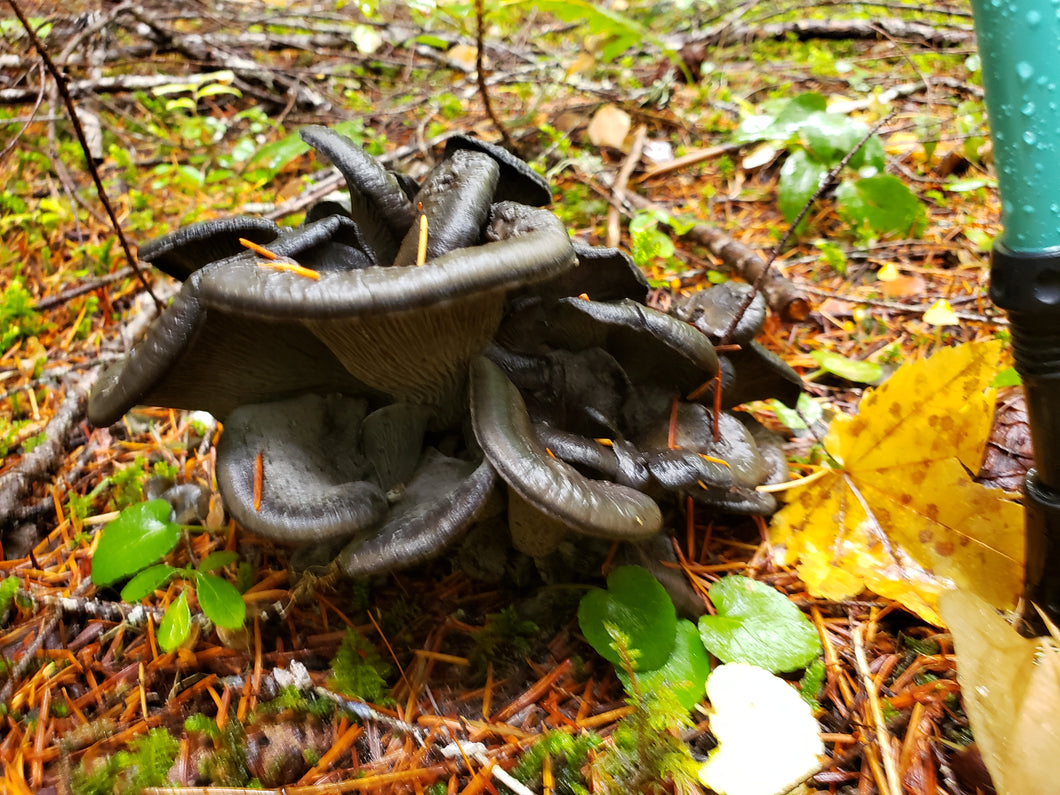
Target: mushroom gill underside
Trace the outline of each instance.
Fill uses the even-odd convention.
[[[713,391],[720,382],[722,404],[773,396],[792,403],[802,385],[794,371],[754,342],[766,315],[759,296],[736,328],[737,352],[719,357],[714,346],[750,288],[732,283],[677,301],[672,315],[650,308],[646,280],[623,252],[572,244],[562,223],[548,209],[549,185],[522,161],[494,145],[461,136],[451,139],[440,162],[419,185],[393,174],[348,139],[324,127],[308,127],[302,137],[345,176],[349,196],[311,206],[303,225],[289,229],[252,216],[199,222],[143,245],[140,256],[184,283],[176,298],[127,357],[104,372],[88,403],[91,421],[108,425],[139,404],[207,410],[225,423],[217,448],[217,479],[226,507],[240,525],[263,536],[298,545],[335,544],[335,565],[350,576],[371,576],[427,560],[451,544],[486,511],[490,496],[502,484],[509,494],[509,523],[516,549],[541,559],[570,535],[640,543],[660,533],[668,510],[687,497],[721,510],[765,515],[775,509],[774,498],[757,487],[787,477],[779,442],[747,414],[715,413]]]

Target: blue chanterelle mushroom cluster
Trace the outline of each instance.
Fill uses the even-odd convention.
[[[715,422],[713,390],[700,387],[720,379],[724,406],[773,395],[790,401],[801,387],[796,374],[754,343],[766,309],[758,298],[734,333],[741,350],[720,358],[713,347],[746,295],[743,285],[727,285],[697,294],[667,314],[646,306],[647,283],[622,252],[573,244],[560,220],[543,207],[552,199],[546,182],[506,150],[465,136],[450,138],[442,160],[420,184],[386,170],[352,141],[324,127],[308,127],[301,136],[344,175],[349,191],[345,201],[322,201],[311,208],[303,225],[291,229],[251,216],[196,223],[142,246],[141,257],[184,283],[176,298],[128,357],[104,372],[89,401],[89,418],[97,425],[111,424],[137,404],[207,410],[225,423],[217,451],[217,478],[227,510],[241,525],[262,536],[302,545],[344,542],[336,565],[351,577],[389,571],[435,556],[475,522],[497,487],[507,486],[509,526],[519,550],[544,556],[568,533],[635,542],[659,533],[666,508],[685,495],[728,511],[768,514],[775,502],[755,487],[784,476],[784,461],[774,440],[747,415],[722,412]]]

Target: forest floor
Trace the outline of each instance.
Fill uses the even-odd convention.
[[[115,216],[134,246],[192,221],[249,212],[296,224],[310,199],[336,186],[332,174],[288,136],[302,125],[347,123],[368,151],[414,176],[426,172],[447,135],[460,130],[497,142],[503,135],[552,182],[556,212],[579,242],[636,247],[657,307],[725,278],[751,279],[789,229],[778,203],[778,180],[793,143],[740,140],[741,123],[803,93],[818,92],[838,114],[877,128],[887,167],[915,196],[917,222],[886,231],[839,211],[831,190],[818,199],[772,266],[769,319],[759,340],[807,378],[808,412],[853,414],[865,384],[943,346],[1006,337],[1007,324],[987,296],[989,252],[1000,215],[968,4],[880,5],[873,23],[831,3],[624,4],[564,21],[546,12],[563,4],[488,6],[484,39],[486,95],[476,80],[476,14],[468,5],[426,2],[395,8],[304,3],[194,5],[157,1],[79,8],[56,4],[28,9],[46,50],[65,75]],[[617,724],[635,712],[613,670],[582,638],[575,614],[583,589],[473,580],[452,556],[359,585],[298,579],[287,568],[291,550],[246,533],[223,516],[213,477],[215,428],[189,412],[144,407],[110,429],[90,426],[84,397],[101,366],[120,358],[155,310],[121,250],[54,82],[14,15],[0,16],[0,359],[0,575],[18,588],[0,589],[0,790],[8,792],[102,792],[154,782],[124,780],[155,751],[134,741],[161,727],[175,740],[175,761],[162,780],[195,792],[236,792],[252,783],[286,793],[503,791],[493,771],[510,768],[553,729],[575,738],[592,733],[605,741],[567,771],[557,750],[529,786],[533,792],[695,791],[696,783],[663,770],[624,778],[600,772]],[[700,592],[724,574],[743,573],[788,596],[819,627],[828,666],[817,715],[828,756],[806,785],[815,792],[992,793],[962,708],[951,636],[895,603],[868,593],[844,603],[810,597],[793,570],[772,565],[764,522],[698,510],[674,519],[674,544],[688,579]],[[156,487],[159,479],[207,486],[206,524],[170,557],[177,566],[221,550],[238,552],[242,564],[227,567],[249,609],[246,628],[231,632],[196,623],[181,648],[164,653],[156,637],[163,610],[180,592],[179,581],[158,590],[135,617],[116,591],[91,584],[91,562],[101,528]],[[315,685],[333,685],[340,645],[346,658],[377,659],[386,685],[370,707],[277,696],[279,672],[301,662]],[[1021,396],[1003,388],[984,480],[1017,491],[1029,461]],[[787,434],[795,475],[820,440],[764,401],[752,407],[758,419]],[[703,704],[686,727],[669,727],[697,761],[715,744]],[[928,323],[924,314],[943,299],[957,315],[946,326]],[[144,266],[146,279],[161,296],[173,294],[172,280]],[[671,234],[652,207],[697,226]],[[351,627],[369,644],[342,645]],[[823,369],[820,351],[843,358]],[[869,709],[884,702],[885,726]]]

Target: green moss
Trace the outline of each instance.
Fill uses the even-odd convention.
[[[526,784],[539,783],[545,758],[549,758],[555,783],[554,791],[560,795],[580,795],[587,792],[581,772],[586,763],[589,752],[602,744],[602,738],[590,732],[576,736],[555,729],[545,734],[529,749],[525,752],[511,772],[516,779]]]
[[[523,619],[514,605],[510,605],[498,613],[488,614],[486,626],[473,634],[474,645],[469,657],[475,667],[484,669],[487,663],[508,659],[522,659],[529,652],[531,640],[537,635],[539,628],[535,622]]]
[[[384,698],[388,691],[386,679],[391,673],[391,666],[383,661],[373,645],[357,631],[351,628],[347,632],[331,664],[332,675],[329,683],[332,689],[350,697],[370,702],[378,702]]]
[[[173,764],[179,750],[179,743],[165,729],[154,729],[130,742],[128,750],[94,760],[86,765],[83,761],[71,774],[71,788],[75,795],[134,795],[147,787],[160,787],[168,784],[168,773]]]

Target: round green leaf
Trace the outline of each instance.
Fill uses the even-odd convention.
[[[882,173],[886,164],[886,156],[882,141],[877,135],[872,135],[861,149],[852,158],[850,162],[851,167],[860,171],[866,168],[874,169],[878,173]]]
[[[138,573],[125,585],[121,592],[121,599],[128,602],[135,602],[149,595],[162,586],[178,570],[167,564],[157,564]]]
[[[850,359],[834,352],[822,350],[814,350],[810,355],[816,360],[823,370],[851,381],[877,385],[883,377],[882,367],[872,362]]]
[[[918,199],[898,177],[888,174],[879,175],[841,184],[836,190],[837,210],[840,216],[849,223],[858,226],[866,222],[872,231],[881,235],[891,233],[915,237],[922,225],[925,213]]]
[[[224,567],[238,560],[238,553],[231,551],[217,551],[206,556],[199,564],[197,568],[200,572],[210,572]]]
[[[244,622],[246,611],[244,602],[238,590],[227,581],[214,575],[201,574],[196,577],[197,583],[197,596],[203,612],[217,625],[232,629],[241,628]]]
[[[788,101],[777,115],[769,131],[771,136],[779,138],[786,138],[794,134],[815,114],[826,111],[827,101],[823,95],[813,92],[808,92],[799,95]]]
[[[677,624],[674,646],[670,655],[661,667],[638,673],[637,678],[640,689],[644,692],[670,691],[682,706],[690,710],[703,699],[705,683],[710,672],[709,658],[700,638],[696,625],[686,619],[680,619]],[[630,677],[621,667],[615,671],[629,693],[631,689]]]
[[[788,223],[796,218],[803,207],[817,191],[821,181],[828,174],[828,167],[822,163],[815,160],[802,149],[798,149],[788,156],[781,168],[778,189],[778,205]]]
[[[840,161],[859,144],[868,131],[868,127],[863,123],[841,114],[828,112],[817,112],[808,117],[800,130],[800,137],[816,161],[832,166]]]
[[[161,647],[166,653],[177,648],[189,638],[190,634],[191,615],[188,603],[187,592],[183,591],[175,601],[168,607],[158,628],[157,637]]]
[[[131,575],[154,563],[167,554],[176,546],[180,536],[180,527],[169,521],[171,507],[165,500],[158,499],[133,505],[123,510],[116,519],[105,527],[92,560],[92,578],[97,585],[104,586]]]
[[[707,649],[725,663],[738,662],[756,665],[775,673],[802,669],[821,653],[819,635],[813,625],[792,602],[772,587],[743,576],[728,576],[711,586],[709,596],[718,614],[702,616],[699,621],[700,638]]]
[[[645,671],[658,668],[665,663],[674,646],[677,620],[674,606],[665,590],[647,570],[637,566],[623,566],[612,571],[608,578],[608,590],[595,589],[586,594],[579,605],[578,616],[580,629],[596,651],[620,669],[625,668],[619,648],[625,646],[634,671]]]

